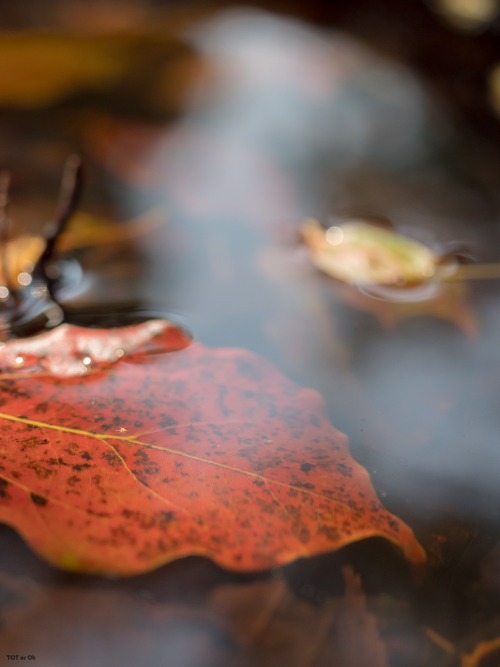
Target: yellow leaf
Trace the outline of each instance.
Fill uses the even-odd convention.
[[[324,230],[316,220],[307,220],[302,228],[302,235],[310,250],[312,259],[317,268],[329,275],[349,284],[399,286],[423,282],[434,276],[436,272],[437,256],[428,248],[419,242],[386,229],[360,221],[352,221]]]
[[[0,105],[30,108],[36,108],[46,106],[82,88],[98,89],[105,87],[115,80],[124,72],[128,62],[128,56],[122,47],[111,42],[106,44],[105,40],[84,38],[80,36],[38,33],[26,34],[13,34],[5,33],[0,35]]]
[[[81,212],[75,213],[67,229],[56,242],[56,250],[60,252],[69,251],[84,247],[111,244],[129,240],[152,231],[160,226],[165,218],[161,208],[155,208],[132,220],[120,223],[112,222]],[[31,272],[42,253],[45,247],[44,237],[32,235],[22,235],[8,241],[6,247],[6,263],[4,267],[4,257],[0,252],[0,268],[1,284],[19,286],[23,285],[24,274]]]
[[[165,215],[162,209],[158,207],[150,210],[140,216],[129,221],[119,223],[113,222],[82,212],[76,212],[66,230],[61,236],[56,245],[57,250],[65,251],[88,246],[109,244],[113,244],[123,240],[129,240],[157,229],[164,221]]]
[[[29,273],[33,270],[34,266],[45,248],[45,241],[40,237],[23,235],[7,242],[5,255],[7,260],[5,266],[5,257],[0,254],[0,273],[2,277],[2,285],[21,285],[19,278],[22,274]],[[8,275],[5,275],[6,270]]]

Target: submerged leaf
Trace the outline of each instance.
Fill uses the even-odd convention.
[[[364,289],[355,289],[351,286],[342,284],[336,292],[344,302],[357,309],[373,314],[387,331],[393,328],[401,321],[409,317],[430,316],[455,324],[466,336],[474,337],[478,331],[477,319],[473,310],[469,304],[469,293],[465,284],[458,282],[451,282],[441,284],[433,283],[400,290],[376,286]]]
[[[366,537],[381,536],[399,546],[414,565],[422,564],[425,555],[410,529],[382,506],[375,494],[366,471],[350,457],[345,436],[331,426],[325,414],[323,399],[314,391],[297,386],[258,356],[240,349],[210,349],[196,343],[170,354],[159,354],[186,346],[189,340],[178,330],[165,324],[157,336],[122,355],[116,363],[95,364],[85,376],[59,377],[44,371],[7,373],[0,381],[0,423],[2,431],[0,450],[0,519],[17,529],[34,549],[57,567],[88,572],[113,572],[126,575],[147,571],[174,559],[190,555],[207,556],[226,568],[244,571],[274,567],[297,558],[333,550]],[[59,335],[67,341],[77,340],[83,330],[69,326]],[[88,336],[107,338],[109,332],[93,331]]]
[[[377,619],[367,608],[366,596],[363,590],[360,576],[354,573],[351,566],[343,566],[343,573],[345,584],[345,603],[337,618],[337,636],[338,648],[341,659],[340,663],[345,667],[361,667],[368,664],[372,667],[390,667],[386,647],[380,637],[377,625]]]

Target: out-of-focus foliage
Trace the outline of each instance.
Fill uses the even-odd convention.
[[[0,38],[0,105],[5,106],[35,108],[49,105],[75,91],[101,89],[107,87],[122,74],[130,61],[123,47],[101,39],[91,39],[73,35],[29,34],[4,34]]]

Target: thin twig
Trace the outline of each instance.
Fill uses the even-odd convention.
[[[424,632],[430,641],[431,641],[437,646],[445,652],[451,656],[456,656],[457,652],[456,648],[453,643],[452,643],[441,635],[429,627],[424,627]]]
[[[484,264],[463,264],[457,267],[456,272],[443,276],[442,280],[447,281],[475,280],[500,278],[500,263],[488,263]]]
[[[496,653],[500,648],[500,637],[498,637],[488,641],[481,642],[477,645],[472,653],[461,656],[461,667],[478,667],[483,658],[495,652]]]
[[[73,155],[68,158],[66,163],[63,175],[56,218],[54,226],[46,239],[46,246],[37,263],[33,271],[33,276],[47,278],[45,268],[48,262],[52,257],[57,240],[64,231],[69,221],[76,210],[81,195],[83,182],[83,167],[81,158],[77,155]]]
[[[9,220],[7,215],[8,195],[10,180],[10,174],[4,171],[0,173],[0,236],[1,254],[2,276],[2,283],[5,287],[10,288],[10,281],[8,271],[8,248],[9,226]]]

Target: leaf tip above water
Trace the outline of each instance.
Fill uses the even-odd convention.
[[[112,364],[133,354],[146,353],[156,346],[163,353],[182,349],[190,344],[190,339],[183,330],[164,320],[150,320],[140,324],[108,329],[90,329],[67,324],[61,325],[49,331],[27,338],[14,339],[0,345],[0,373],[19,374],[45,372],[57,377],[64,378],[85,375],[103,365]]]

